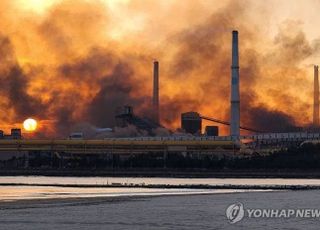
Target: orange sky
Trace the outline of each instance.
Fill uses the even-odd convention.
[[[206,0],[200,1],[160,0],[156,1],[130,0],[6,0],[0,2],[0,52],[2,59],[0,66],[2,85],[0,89],[1,126],[4,130],[14,125],[19,126],[26,117],[36,117],[40,122],[41,132],[55,136],[70,132],[73,126],[84,121],[99,127],[111,126],[115,107],[124,104],[134,104],[136,113],[147,114],[149,109],[152,83],[152,59],[160,60],[160,86],[162,123],[173,129],[179,127],[180,113],[192,110],[220,119],[229,120],[229,99],[231,31],[235,29],[239,30],[240,46],[241,108],[241,123],[246,126],[263,129],[270,118],[275,124],[286,122],[291,125],[305,125],[311,122],[313,64],[320,64],[320,29],[318,29],[320,0],[274,0],[222,1]],[[227,134],[228,130],[224,127],[221,134]]]

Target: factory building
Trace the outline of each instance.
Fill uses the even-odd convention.
[[[126,127],[130,125],[137,127],[137,129],[147,131],[149,135],[152,135],[152,130],[162,127],[159,124],[149,119],[145,118],[141,118],[134,114],[132,106],[128,106],[128,105],[120,108],[118,108],[116,118],[115,116],[116,122],[116,126],[119,127]]]
[[[208,136],[219,136],[219,130],[218,126],[206,126],[205,129],[205,135]]]
[[[11,134],[6,134],[2,131],[4,130],[0,130],[0,139],[22,139],[21,129],[16,128],[12,128],[14,129],[11,129]]]
[[[192,134],[201,134],[202,122],[202,120],[199,113],[195,112],[187,112],[181,114],[181,128],[186,132]]]

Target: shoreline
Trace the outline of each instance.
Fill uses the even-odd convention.
[[[104,184],[63,184],[29,183],[0,183],[0,186],[20,186],[43,187],[53,187],[76,188],[138,188],[161,189],[192,189],[199,190],[197,189],[210,190],[269,190],[320,190],[320,185],[261,185],[243,185],[229,184],[219,185],[197,184],[190,184],[192,185],[184,184],[177,185],[167,184],[122,184],[118,183]]]

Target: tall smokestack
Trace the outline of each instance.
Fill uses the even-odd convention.
[[[158,123],[158,124],[160,123],[159,108],[159,63],[158,61],[154,61],[153,70],[153,118],[154,122]]]
[[[316,64],[314,67],[314,99],[313,116],[313,123],[314,127],[318,127],[319,125],[319,86],[318,71],[318,67]]]
[[[230,134],[234,139],[238,139],[240,135],[240,106],[239,85],[239,63],[238,42],[238,31],[233,31],[232,34],[232,56],[231,77],[231,111],[230,130]]]

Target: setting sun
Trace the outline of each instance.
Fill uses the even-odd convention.
[[[24,129],[27,131],[35,131],[37,127],[37,121],[35,119],[29,118],[25,120],[23,124]]]

